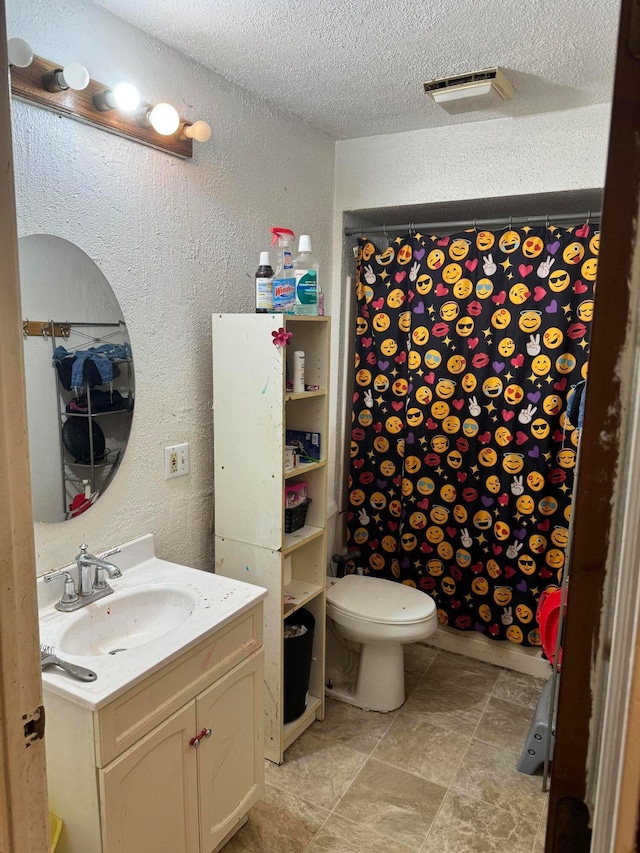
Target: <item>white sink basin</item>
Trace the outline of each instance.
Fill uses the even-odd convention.
[[[42,673],[45,692],[50,691],[94,710],[103,707],[136,683],[156,672],[263,600],[268,592],[261,587],[169,562],[156,557],[152,535],[146,535],[121,546],[121,553],[112,558],[122,573],[122,577],[110,580],[114,593],[71,612],[61,612],[54,608],[63,591],[62,577],[45,585],[42,577],[38,579],[40,643],[51,645],[60,657],[95,671],[98,678],[92,682],[77,681],[58,668],[50,667]],[[73,564],[68,570],[75,576],[77,569]]]
[[[189,616],[198,602],[192,589],[175,585],[164,584],[143,589],[123,590],[98,601],[74,613],[57,638],[57,651],[69,655],[94,656],[118,653],[151,642],[175,628]]]

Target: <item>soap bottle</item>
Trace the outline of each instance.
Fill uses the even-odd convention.
[[[300,235],[298,253],[293,262],[295,277],[295,314],[308,315],[317,315],[318,311],[318,261],[312,256],[311,245],[311,239],[309,235]]]
[[[293,314],[295,301],[295,280],[292,257],[292,245],[296,235],[291,229],[272,227],[271,232],[273,236],[272,245],[278,244],[278,255],[276,269],[272,279],[272,289],[273,311],[279,313]]]
[[[272,281],[274,273],[270,263],[270,257],[269,252],[260,252],[260,258],[259,267],[255,275],[255,309],[256,313],[270,313],[273,309],[273,288]]]

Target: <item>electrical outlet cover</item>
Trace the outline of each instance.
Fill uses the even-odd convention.
[[[189,450],[189,443],[183,443],[181,444],[165,447],[165,479],[170,479],[186,475],[190,473]]]

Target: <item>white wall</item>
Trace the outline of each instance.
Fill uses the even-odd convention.
[[[128,324],[135,361],[137,400],[130,443],[114,482],[94,508],[65,524],[36,525],[37,573],[71,562],[81,541],[97,551],[147,532],[154,532],[159,555],[201,568],[212,566],[212,468],[210,315],[213,311],[252,312],[252,281],[260,250],[267,247],[270,225],[290,226],[298,233],[310,233],[324,269],[329,272],[334,144],[328,137],[281,113],[101,9],[80,0],[8,0],[8,35],[27,38],[36,53],[63,64],[74,60],[86,64],[93,78],[110,85],[123,77],[138,85],[145,101],[169,100],[186,118],[208,120],[214,129],[210,143],[197,147],[193,161],[186,162],[23,103],[12,106],[19,234],[51,233],[76,243],[95,261],[110,282]],[[167,482],[163,478],[164,446],[181,441],[190,441],[192,475]]]
[[[456,126],[338,141],[336,145],[333,247],[333,289],[331,295],[333,310],[333,387],[344,393],[339,367],[352,331],[345,322],[345,306],[353,294],[346,294],[344,279],[349,272],[343,265],[344,213],[411,205],[417,206],[484,198],[491,199],[599,188],[604,183],[611,105],[605,104],[568,111],[465,124]],[[329,471],[329,482],[336,482],[336,500],[341,505],[342,478],[340,470]],[[331,422],[338,421],[337,440],[341,443],[345,425],[340,423],[339,408]],[[510,210],[506,201],[505,214],[526,214],[526,209]]]

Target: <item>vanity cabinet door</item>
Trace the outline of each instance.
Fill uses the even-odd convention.
[[[159,853],[164,850],[176,853],[198,853],[200,848],[198,828],[197,751],[189,743],[196,730],[195,700],[173,715],[99,772],[103,834],[103,853]]]
[[[211,736],[201,742],[198,752],[198,774],[200,793],[200,815],[201,853],[212,853],[237,825],[249,809],[262,795],[264,786],[263,715],[263,655],[262,650],[238,666],[196,699],[197,730],[211,729]]]

